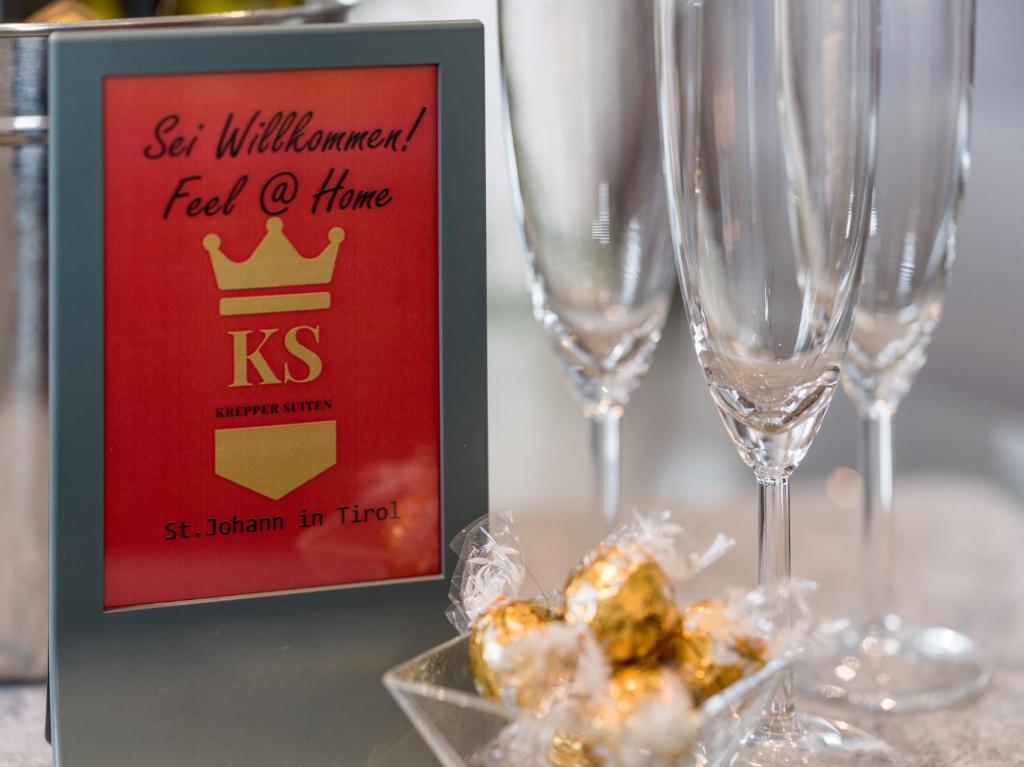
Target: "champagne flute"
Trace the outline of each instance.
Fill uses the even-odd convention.
[[[615,525],[620,506],[619,421],[632,392],[649,366],[671,304],[674,276],[661,171],[655,78],[653,0],[499,0],[501,46],[511,152],[514,159],[518,211],[526,242],[528,280],[535,316],[547,333],[591,425],[595,504],[590,515],[591,538],[600,539]]]
[[[874,146],[878,64],[876,0],[661,0],[659,18],[661,108],[672,226],[679,275],[698,358],[727,431],[744,462],[755,472],[759,490],[759,580],[763,586],[784,586],[790,577],[789,479],[811,445],[837,385],[851,327],[868,224]],[[789,678],[759,726],[743,743],[731,764],[764,767],[787,765],[894,765],[898,759],[885,744],[851,725],[795,712]]]
[[[801,672],[801,685],[833,699],[884,712],[938,708],[985,688],[991,672],[970,638],[946,628],[907,626],[892,610],[892,417],[925,360],[925,350],[940,316],[955,249],[957,213],[969,164],[968,144],[975,7],[974,0],[882,0],[878,151],[871,226],[858,307],[843,377],[844,388],[856,404],[862,421],[861,463],[865,486],[863,497],[866,592],[866,616],[837,637],[833,647]]]

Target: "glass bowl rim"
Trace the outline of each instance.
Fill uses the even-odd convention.
[[[392,694],[409,693],[476,710],[514,721],[521,715],[528,712],[510,705],[487,699],[478,694],[427,682],[409,681],[410,673],[427,659],[469,641],[469,633],[463,633],[429,649],[383,673],[383,683]],[[701,705],[695,708],[700,723],[714,719],[743,699],[749,692],[772,680],[793,664],[799,652],[798,648],[789,648],[768,661],[765,666],[753,674],[740,680],[704,701]]]

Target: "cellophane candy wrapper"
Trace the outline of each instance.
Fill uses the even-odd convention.
[[[519,595],[528,577],[518,537],[514,533],[512,516],[508,511],[477,519],[458,534],[451,543],[451,547],[458,555],[459,559],[453,574],[449,592],[450,605],[446,613],[449,620],[461,634],[469,631],[479,615],[502,599],[512,599]]]
[[[628,523],[608,536],[598,548],[620,547],[631,548],[645,553],[656,561],[670,579],[678,583],[692,577],[712,564],[731,550],[735,544],[732,539],[720,533],[709,535],[688,528],[671,520],[671,512],[665,510],[648,514],[634,513]]]
[[[789,583],[775,589],[732,590],[715,598],[686,603],[680,599],[686,581],[728,552],[734,543],[723,535],[700,535],[671,520],[669,512],[638,514],[587,554],[570,573],[563,592],[544,594],[528,573],[510,513],[476,521],[452,542],[460,557],[451,588],[449,618],[460,632],[469,632],[469,661],[479,691],[483,696],[515,707],[523,712],[476,760],[486,767],[612,767],[671,766],[685,759],[694,748],[698,707],[710,697],[757,670],[806,634],[810,622],[803,598],[811,585]]]

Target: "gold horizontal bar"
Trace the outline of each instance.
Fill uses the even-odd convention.
[[[220,302],[220,316],[231,316],[313,310],[321,310],[330,308],[331,303],[330,292],[316,292],[312,293],[222,298]]]

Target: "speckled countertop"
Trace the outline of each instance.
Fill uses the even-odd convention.
[[[898,490],[898,599],[908,617],[919,616],[970,633],[989,652],[997,667],[992,686],[981,699],[938,712],[882,718],[838,711],[847,719],[887,739],[903,756],[905,767],[1024,767],[1024,555],[1024,508],[990,483],[965,477],[947,478],[934,475],[902,478]],[[843,502],[841,488],[828,493],[813,479],[801,485],[799,474],[794,484],[794,567],[796,574],[820,581],[824,604],[832,612],[852,603],[857,590],[857,515],[852,503]],[[0,687],[0,764],[4,767],[51,767],[51,754],[42,737],[45,693],[41,686]],[[712,524],[739,539],[738,549],[693,587],[711,591],[725,584],[746,582],[753,568],[753,497],[740,499],[733,505],[686,512],[707,514]],[[522,536],[534,571],[542,582],[560,580],[565,569],[556,552],[562,548],[545,515],[524,513],[520,517]]]

